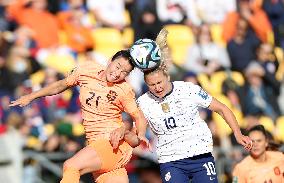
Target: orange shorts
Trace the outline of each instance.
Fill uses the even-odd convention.
[[[109,140],[105,139],[97,139],[99,140],[92,141],[87,145],[95,149],[102,163],[102,166],[100,170],[95,173],[100,174],[112,171],[116,169],[123,168],[124,168],[126,164],[130,161],[132,155],[132,151],[133,149],[128,143],[123,140],[120,141],[119,146],[117,149],[113,149],[113,148]]]
[[[113,180],[117,177],[123,176],[121,177],[126,177],[127,180],[128,178],[127,172],[125,168],[120,168],[118,169],[117,169],[104,173],[98,175],[94,173],[93,174],[93,175],[95,179],[96,183],[103,183],[110,182],[110,177],[112,181]]]

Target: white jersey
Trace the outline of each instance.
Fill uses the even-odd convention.
[[[198,109],[199,107],[208,108],[212,100],[212,96],[208,95],[201,87],[189,82],[177,81],[172,83],[173,87],[172,91],[163,98],[159,98],[155,96],[149,91],[138,98],[138,103],[146,118],[150,127],[158,139],[157,146],[158,162],[163,163],[182,159],[214,151],[213,150],[213,145],[212,134],[205,121],[200,118]]]

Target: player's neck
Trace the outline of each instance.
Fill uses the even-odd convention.
[[[168,82],[166,89],[165,95],[163,97],[167,96],[168,95],[172,92],[173,88],[173,84],[170,82]]]
[[[253,157],[253,159],[256,161],[254,162],[261,163],[262,163],[266,161],[267,159],[267,155],[265,151],[263,154],[256,158]]]

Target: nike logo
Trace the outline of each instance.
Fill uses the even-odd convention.
[[[210,180],[214,180],[215,178],[214,177],[210,177]]]

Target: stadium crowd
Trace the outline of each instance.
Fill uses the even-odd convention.
[[[23,152],[30,151],[47,154],[57,152],[71,154],[82,148],[85,144],[78,97],[78,87],[58,95],[42,98],[23,108],[9,106],[10,101],[62,78],[79,63],[89,60],[94,60],[105,65],[112,54],[121,49],[127,48],[136,40],[143,38],[154,39],[163,26],[169,31],[168,44],[170,48],[173,62],[171,73],[173,79],[193,82],[200,85],[209,93],[228,106],[235,114],[241,127],[244,132],[258,124],[262,124],[268,132],[271,144],[283,151],[284,133],[284,0],[131,0],[6,0],[0,0],[0,166],[0,182],[22,182],[24,177],[35,170],[47,182],[58,182],[59,178],[55,176],[44,176],[48,172],[37,168],[37,160],[25,157]],[[232,182],[232,171],[235,164],[244,158],[246,154],[233,139],[231,130],[219,116],[206,110],[200,110],[201,116],[205,119],[213,134],[216,161],[223,160],[217,170],[219,174],[219,182]],[[142,147],[137,147],[128,168],[130,182],[153,183],[161,183],[155,154]],[[138,97],[146,91],[142,73],[137,70],[126,79],[132,85]],[[131,118],[123,113],[123,118],[128,129],[132,127]],[[149,130],[147,134],[151,143],[155,144],[155,139]],[[37,180],[31,178],[23,180],[27,183],[37,182]],[[89,177],[85,176],[82,180],[88,182]],[[64,158],[56,163],[61,164]]]

